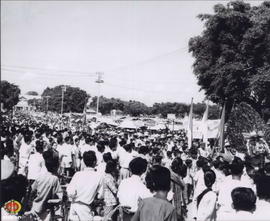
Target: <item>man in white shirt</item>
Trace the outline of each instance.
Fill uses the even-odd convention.
[[[120,184],[118,191],[118,195],[119,201],[121,206],[128,207],[128,212],[124,212],[124,216],[123,219],[127,221],[130,220],[136,211],[138,207],[138,200],[143,199],[148,197],[152,197],[152,194],[149,189],[147,189],[141,178],[141,175],[146,171],[147,165],[147,161],[139,157],[132,160],[129,165],[130,170],[132,174],[132,176],[123,180]]]
[[[68,176],[72,176],[74,170],[74,166],[73,164],[75,161],[75,148],[74,146],[70,144],[70,137],[66,137],[65,139],[65,143],[63,145],[59,145],[58,151],[61,159],[60,165],[63,170],[64,174],[65,174]]]
[[[120,181],[129,177],[130,175],[129,167],[129,163],[134,159],[132,151],[131,144],[127,144],[122,148],[123,147],[118,147],[118,149],[119,163],[121,168],[120,171]]]
[[[238,187],[243,187],[250,188],[254,190],[255,190],[255,186],[251,183],[249,179],[245,179],[242,175],[243,173],[244,165],[243,161],[239,158],[235,157],[230,166],[231,170],[231,175],[227,176],[224,180],[224,182],[220,185],[220,189],[218,199],[218,204],[219,206],[217,214],[218,220],[226,220],[226,216],[227,217],[233,213],[234,211],[232,207],[232,200],[231,196],[232,190]]]
[[[30,155],[28,166],[28,180],[30,180],[31,184],[39,175],[41,170],[45,165],[44,159],[42,155],[43,149],[43,142],[39,140],[37,140],[35,150],[36,148],[36,153]]]
[[[23,141],[22,144],[19,150],[19,169],[18,174],[26,175],[26,171],[28,163],[29,158],[32,150],[33,150],[33,146],[31,144],[32,139],[30,135],[25,135],[24,139],[24,143]]]
[[[93,220],[93,214],[90,206],[98,192],[101,186],[102,182],[102,177],[100,173],[96,172],[94,168],[96,164],[97,159],[94,151],[86,151],[83,155],[83,160],[86,167],[85,167],[83,171],[76,172],[67,188],[67,194],[72,200],[70,209],[69,220],[73,221],[82,220]]]

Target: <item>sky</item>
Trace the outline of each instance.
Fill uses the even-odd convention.
[[[192,67],[194,60],[192,56],[188,51],[188,42],[190,38],[201,34],[204,28],[203,24],[196,16],[202,13],[213,13],[213,6],[217,3],[225,4],[229,1],[1,1],[1,80],[6,80],[19,86],[23,94],[31,90],[41,93],[47,87],[52,87],[63,84],[81,88],[92,96],[101,95],[108,97],[120,98],[124,100],[137,100],[149,105],[158,102],[177,102],[190,103],[192,96],[195,102],[200,102],[205,99],[204,92],[200,91]],[[97,72],[102,72],[103,84],[96,84]]]

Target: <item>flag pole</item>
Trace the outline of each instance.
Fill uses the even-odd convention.
[[[188,148],[191,148],[192,144],[193,136],[193,98],[192,96],[191,103],[189,116],[188,127],[188,134],[187,132],[188,138]]]
[[[223,107],[222,112],[220,123],[219,134],[220,134],[219,141],[219,145],[221,149],[222,152],[224,152],[224,138],[225,122],[225,116],[226,102],[225,102]]]

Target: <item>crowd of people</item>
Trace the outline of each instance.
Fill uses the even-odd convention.
[[[194,141],[191,147],[188,147],[186,134],[184,130],[174,131],[162,130],[158,131],[142,130],[131,130],[114,127],[103,127],[86,130],[72,130],[68,128],[55,128],[45,122],[34,118],[17,115],[16,117],[3,119],[1,126],[1,209],[2,215],[10,220],[50,220],[52,216],[52,203],[54,199],[59,199],[59,204],[53,204],[54,215],[65,216],[71,221],[90,221],[98,218],[102,220],[147,221],[180,221],[189,220],[206,221],[269,220],[270,214],[270,171],[269,152],[266,151],[257,164],[252,161],[248,152],[240,152],[228,145],[221,151],[211,143],[206,144],[199,141]],[[15,200],[21,203],[22,208],[19,214],[11,214],[6,211],[4,205],[11,200]],[[63,203],[69,209],[63,211]]]

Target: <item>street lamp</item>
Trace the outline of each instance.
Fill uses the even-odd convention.
[[[98,83],[98,89],[97,104],[96,112],[98,115],[99,109],[99,103],[100,91],[100,87],[101,85],[100,84],[105,82],[102,80],[102,75],[105,74],[101,72],[97,72],[98,78],[95,82]]]
[[[61,86],[62,92],[62,96],[61,109],[61,117],[62,119],[63,109],[64,95],[64,91],[65,92],[67,87],[65,86]]]
[[[46,99],[46,113],[48,113],[48,101],[51,96],[44,96]]]

